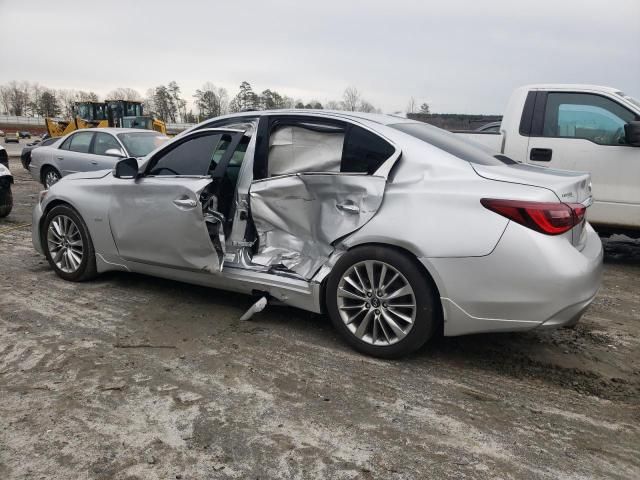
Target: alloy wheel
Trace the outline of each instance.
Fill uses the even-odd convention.
[[[78,227],[74,221],[69,217],[65,215],[58,215],[51,220],[47,232],[47,243],[50,255],[53,262],[62,272],[69,273],[73,273],[77,271],[82,262],[84,250],[83,240]]]
[[[342,276],[338,285],[337,297],[338,311],[347,328],[359,339],[371,345],[391,345],[405,338],[413,326],[416,318],[417,304],[413,288],[401,272],[388,263],[372,260],[365,260],[352,265]]]
[[[47,189],[49,188],[58,181],[60,180],[60,175],[59,177],[58,173],[53,170],[48,170],[45,175],[44,182],[44,184]]]

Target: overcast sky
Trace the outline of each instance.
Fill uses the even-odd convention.
[[[635,97],[640,97],[640,0],[541,0],[526,2],[505,0],[433,1],[384,0],[254,1],[127,1],[0,0],[0,84],[16,79],[37,82],[48,87],[92,90],[102,95],[117,87],[132,87],[144,94],[149,87],[176,80],[188,99],[206,80],[225,88],[234,96],[241,81],[248,80],[256,92],[269,88],[306,101],[340,99],[346,86],[355,85],[367,100],[386,112],[404,110],[410,97],[430,104],[432,111],[452,113],[501,113],[512,89],[522,84],[548,82],[605,84],[616,87]]]

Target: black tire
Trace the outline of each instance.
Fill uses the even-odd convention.
[[[47,186],[46,181],[47,175],[50,173],[56,176],[57,176],[57,178],[56,182],[60,180],[62,177],[60,173],[55,167],[50,166],[46,166],[42,168],[41,175],[41,182],[45,189],[48,189],[53,183],[51,185]]]
[[[95,253],[94,247],[87,226],[81,217],[74,209],[67,205],[60,205],[51,209],[46,216],[41,233],[41,240],[43,249],[48,262],[58,276],[66,280],[77,282],[89,280],[97,276]],[[82,241],[83,255],[80,263],[76,270],[72,272],[66,272],[59,268],[54,261],[51,254],[47,238],[49,227],[52,221],[62,215],[71,219],[78,229]]]
[[[5,188],[0,185],[0,218],[8,216],[12,210],[13,204],[13,199],[11,190],[10,185]]]
[[[327,311],[335,327],[350,345],[359,351],[372,356],[384,358],[396,358],[408,355],[422,347],[434,334],[439,322],[436,291],[426,273],[416,264],[417,260],[397,249],[380,246],[364,246],[355,248],[344,254],[335,265],[327,280],[325,292],[325,299]],[[415,302],[415,318],[412,326],[405,337],[389,345],[374,345],[359,338],[347,327],[340,314],[338,303],[338,287],[343,276],[351,267],[367,260],[382,262],[393,267],[402,274],[413,290]]]

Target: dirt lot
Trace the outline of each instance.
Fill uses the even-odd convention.
[[[90,283],[76,284],[61,281],[33,249],[30,241],[30,211],[40,189],[13,157],[11,166],[16,176],[14,213],[0,223],[0,479],[340,478],[383,479],[468,478],[640,478],[640,243],[619,238],[607,242],[604,284],[595,302],[575,330],[436,339],[421,352],[403,361],[379,361],[353,352],[337,337],[327,318],[287,308],[270,307],[247,323],[238,319],[251,302],[248,297],[130,274],[107,274]]]

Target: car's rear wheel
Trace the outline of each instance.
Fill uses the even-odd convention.
[[[42,183],[45,188],[48,189],[54,184],[60,180],[61,176],[59,172],[53,167],[45,167],[42,174]]]
[[[66,205],[59,205],[49,211],[45,219],[42,232],[44,252],[49,263],[54,270],[61,278],[71,281],[84,281],[95,277],[97,273],[95,255],[95,251],[86,225],[78,213],[72,208]]]
[[[326,297],[327,310],[336,328],[353,347],[360,351],[377,357],[390,358],[404,356],[422,347],[433,335],[438,321],[434,291],[429,281],[414,259],[402,252],[392,248],[376,246],[363,246],[347,252],[337,262],[327,280]]]
[[[8,216],[12,210],[13,204],[13,200],[12,193],[11,189],[9,185],[5,187],[1,184],[1,179],[0,181],[0,218]]]

